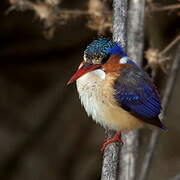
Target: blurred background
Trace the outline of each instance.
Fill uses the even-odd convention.
[[[66,84],[69,79],[82,60],[83,56],[83,52],[87,44],[97,37],[99,34],[111,37],[112,9],[112,0],[61,0],[30,1],[26,0],[1,0],[0,5],[0,180],[96,180],[100,179],[102,155],[99,152],[104,136],[104,130],[90,119],[87,116],[79,101],[75,85],[67,87]],[[176,41],[175,45],[165,53],[166,65],[167,69],[157,67],[160,73],[158,83],[161,79],[168,77],[168,61],[172,62],[176,48],[178,43],[177,39],[179,31],[180,2],[176,0],[158,0],[160,1],[146,0],[145,33],[144,64],[147,64],[149,58],[147,55],[148,50],[152,50],[156,55],[173,42]],[[180,113],[179,109],[180,105],[180,73],[179,73],[173,90],[173,94],[165,118],[166,124],[169,130],[167,133],[161,133],[149,179],[158,180],[169,180],[180,173]],[[151,131],[150,129],[145,129],[141,131],[140,143],[145,147],[147,143],[147,138]],[[163,7],[171,7],[164,10]],[[162,88],[161,83],[157,84]]]

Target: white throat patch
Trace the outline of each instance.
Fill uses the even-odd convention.
[[[128,61],[128,57],[123,57],[119,59],[119,63],[122,64],[126,64]]]
[[[104,80],[106,75],[105,72],[103,70],[99,69],[89,72],[96,75],[99,77],[99,78],[103,80],[103,78]]]

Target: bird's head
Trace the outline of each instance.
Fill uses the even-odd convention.
[[[111,56],[117,56],[121,58],[126,57],[126,55],[121,47],[115,42],[110,39],[103,37],[101,37],[91,42],[87,47],[84,52],[84,59],[79,66],[79,67],[77,71],[71,78],[68,82],[68,84],[72,83],[73,82],[86,73],[100,68],[106,64]]]

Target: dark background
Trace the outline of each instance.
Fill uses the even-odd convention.
[[[87,17],[83,16],[77,17],[67,21],[65,24],[57,26],[55,34],[51,39],[47,39],[43,33],[44,29],[43,22],[38,19],[33,11],[28,10],[23,12],[19,11],[13,11],[6,15],[5,13],[10,6],[9,2],[4,0],[0,2],[0,179],[3,180],[75,180],[93,180],[100,179],[102,155],[99,152],[104,136],[104,130],[94,123],[86,114],[80,103],[76,90],[75,85],[67,87],[66,83],[79,64],[83,57],[83,52],[87,44],[93,39],[97,37],[97,31],[90,29],[87,25]],[[179,124],[180,118],[180,75],[179,73],[165,120],[169,130],[167,133],[162,133],[157,147],[150,178],[154,180],[168,180],[180,172],[180,128]],[[160,12],[146,16],[145,50],[151,45],[161,50],[172,40],[176,37],[178,30],[178,11],[173,12]],[[64,8],[87,9],[87,1],[75,0],[73,1],[67,0],[62,2],[61,6]],[[145,147],[148,139],[144,137],[141,140]],[[151,130],[145,128],[144,132],[150,134]],[[151,44],[150,38],[154,39],[154,45]]]

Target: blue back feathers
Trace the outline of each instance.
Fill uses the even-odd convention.
[[[113,47],[108,49],[108,53],[112,55],[119,55],[121,57],[127,56],[123,50],[122,47],[118,46],[120,45],[116,45]]]
[[[115,42],[110,39],[103,37],[101,37],[91,42],[87,47],[84,52],[84,56],[85,55],[88,62],[92,62],[92,59],[97,58],[95,59],[99,58],[103,60],[103,59],[107,61],[110,55],[117,54],[121,57],[126,56],[126,54],[124,53],[122,48]]]
[[[160,113],[161,109],[161,105],[159,95],[158,95],[154,85],[149,77],[146,72],[145,72],[138,67],[133,65],[130,66],[122,70],[121,75],[115,82],[114,86],[115,92],[114,96],[118,104],[124,109],[129,112],[136,117],[146,122],[157,126],[163,129],[165,129],[164,125],[159,120],[158,116]]]

